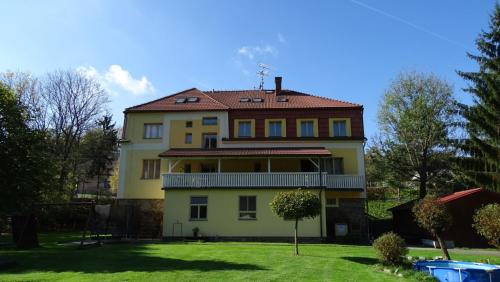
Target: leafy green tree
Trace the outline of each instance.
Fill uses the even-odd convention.
[[[314,218],[320,214],[321,210],[321,202],[317,195],[309,191],[298,189],[298,190],[286,192],[281,192],[277,193],[270,204],[272,211],[277,215],[285,219],[290,219],[294,220],[295,224],[294,232],[295,254],[299,256],[298,243],[298,221],[307,218]]]
[[[489,244],[496,247],[496,248],[500,248],[500,204],[489,204],[477,210],[473,218],[474,223],[473,226],[477,231],[481,235],[487,239]]]
[[[53,161],[49,153],[49,147],[50,143],[45,132],[28,126],[32,117],[29,112],[12,90],[0,82],[0,193],[0,214],[8,214],[26,212],[32,209],[33,204],[52,197],[50,189],[55,182]]]
[[[83,141],[83,161],[88,161],[87,172],[88,177],[96,177],[97,181],[97,189],[96,198],[99,199],[99,192],[101,181],[103,178],[107,179],[110,175],[117,150],[118,138],[117,131],[113,122],[112,124],[112,116],[107,115],[97,121],[97,127],[87,132]]]
[[[475,185],[496,191],[500,191],[500,77],[499,73],[500,65],[500,6],[497,4],[490,20],[489,31],[483,31],[475,42],[480,55],[468,54],[469,58],[477,62],[480,69],[474,72],[458,71],[459,75],[469,82],[469,88],[463,89],[472,95],[474,103],[470,106],[463,104],[459,104],[461,114],[465,120],[465,129],[468,135],[467,139],[460,143],[459,147],[462,151],[462,157],[459,162],[467,178]]]
[[[420,199],[426,196],[429,184],[434,182],[440,178],[448,177],[449,166],[448,161],[452,155],[452,148],[447,145],[455,119],[454,108],[454,101],[451,87],[444,81],[433,75],[413,72],[400,74],[392,83],[384,95],[378,114],[378,120],[381,131],[379,145],[384,160],[395,179],[401,182],[410,181],[418,182]]]
[[[371,146],[366,150],[365,155],[366,179],[368,183],[376,183],[387,182],[389,177],[389,171],[386,164],[381,152],[380,148],[376,146]]]
[[[450,260],[450,256],[443,238],[443,232],[447,230],[452,224],[453,220],[451,214],[445,204],[434,198],[426,197],[418,202],[413,208],[413,212],[415,216],[417,223],[423,228],[432,234],[437,240],[440,246],[444,256],[446,260]]]

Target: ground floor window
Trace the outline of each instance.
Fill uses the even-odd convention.
[[[256,219],[256,196],[240,196],[239,199],[239,219],[249,220]]]
[[[192,196],[190,200],[190,219],[193,220],[205,220],[207,219],[207,215],[208,197],[204,196]]]

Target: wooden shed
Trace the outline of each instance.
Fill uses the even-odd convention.
[[[453,240],[456,246],[465,247],[484,247],[488,246],[486,240],[478,234],[472,226],[473,222],[472,218],[475,211],[485,205],[492,203],[500,203],[500,193],[494,192],[480,188],[472,188],[474,189],[465,190],[440,197],[438,200],[446,204],[452,214],[453,220],[453,226],[444,234],[445,240]],[[412,209],[417,200],[410,201],[389,209],[393,215],[393,231],[397,233],[405,239],[410,244],[420,244],[420,239],[433,239],[430,234],[418,226],[412,213]]]

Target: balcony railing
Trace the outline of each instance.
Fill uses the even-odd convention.
[[[163,174],[163,188],[213,188],[217,187],[226,188],[249,187],[290,187],[295,188],[304,187],[322,187],[336,189],[364,189],[364,177],[357,175],[336,175],[323,173],[320,181],[320,176],[318,172],[292,172],[250,173],[171,173]]]

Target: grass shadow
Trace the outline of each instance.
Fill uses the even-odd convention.
[[[13,268],[2,271],[0,273],[23,273],[36,271],[47,272],[72,272],[95,273],[115,273],[129,271],[143,272],[183,270],[204,271],[243,270],[247,271],[267,270],[259,265],[232,262],[220,260],[199,260],[181,259],[171,255],[165,252],[159,254],[151,253],[144,249],[144,245],[116,245],[114,246],[106,246],[83,250],[78,250],[72,247],[39,248],[28,251],[15,251],[7,252],[5,256],[18,262],[18,266]]]
[[[341,259],[356,263],[360,264],[369,265],[374,265],[378,263],[379,262],[378,260],[374,258],[362,257],[340,257]]]

